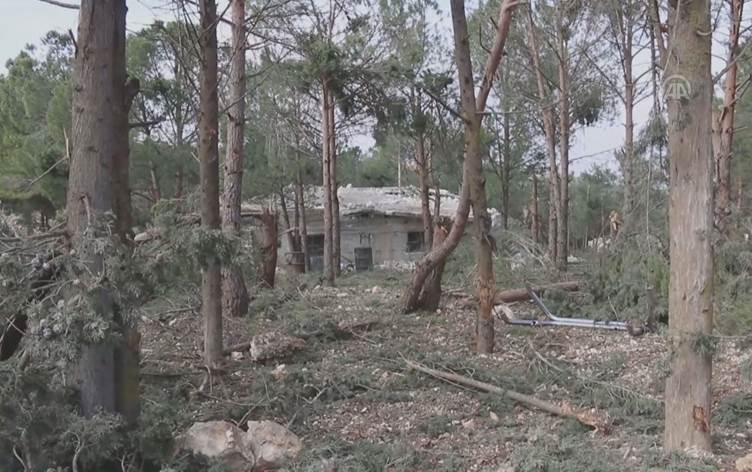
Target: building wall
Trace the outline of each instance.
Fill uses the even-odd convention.
[[[409,232],[423,232],[422,220],[418,217],[387,216],[381,215],[367,215],[352,217],[341,217],[341,249],[342,263],[354,263],[354,252],[356,247],[371,247],[374,265],[395,261],[412,262],[423,256],[424,251],[416,252],[407,252],[407,238]],[[308,236],[323,234],[323,220],[320,214],[307,215],[308,221]],[[285,261],[284,256],[289,250],[287,238],[283,238],[278,261]]]

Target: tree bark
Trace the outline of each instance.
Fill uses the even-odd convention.
[[[307,220],[305,204],[304,189],[300,160],[298,158],[296,176],[296,183],[295,187],[297,203],[299,210],[300,225],[299,228],[300,246],[303,253],[304,260],[305,272],[310,271],[310,262],[308,256],[307,225]]]
[[[112,108],[118,128],[125,129],[125,133],[118,135],[118,148],[113,160],[112,178],[113,194],[113,210],[116,216],[115,232],[125,240],[133,238],[132,226],[133,222],[131,199],[131,192],[129,182],[129,155],[128,118],[132,96],[129,100],[126,96],[127,104]],[[125,89],[130,93],[136,94],[129,84]],[[138,83],[129,80],[128,84]]]
[[[428,277],[424,285],[419,303],[426,311],[436,311],[439,307],[442,289],[441,284],[443,274],[445,266],[446,260],[439,262]],[[434,232],[433,248],[438,248],[446,239],[449,233],[449,230],[446,224],[437,224]]]
[[[626,2],[625,7],[627,11],[623,13],[624,23],[622,28],[623,66],[622,71],[625,85],[624,94],[625,118],[625,142],[623,160],[621,164],[624,181],[623,210],[623,226],[620,234],[628,235],[631,231],[632,225],[637,216],[635,207],[636,189],[634,170],[635,161],[634,140],[634,121],[635,87],[633,73],[633,61],[634,21],[633,2]]]
[[[330,102],[328,108],[329,133],[328,136],[330,142],[328,149],[330,155],[329,162],[330,169],[329,173],[331,193],[332,209],[332,263],[334,270],[335,277],[339,276],[341,272],[341,243],[340,216],[338,192],[337,169],[336,127],[335,114],[335,105],[334,94],[330,88],[328,96]]]
[[[425,146],[424,137],[423,133],[419,133],[416,139],[416,148],[419,183],[419,187],[421,199],[421,213],[426,247],[433,248],[433,218],[431,214],[430,204],[429,169],[428,158]]]
[[[482,166],[481,130],[482,116],[477,113],[476,101],[469,43],[469,35],[465,15],[464,0],[451,0],[451,8],[455,47],[455,57],[459,79],[462,114],[465,127],[466,171],[468,175],[469,192],[474,216],[475,238],[476,284],[478,294],[479,308],[476,326],[476,351],[484,353],[492,353],[494,346],[494,332],[492,311],[495,288],[490,230],[491,222],[487,210],[487,203],[485,189],[485,179]]]
[[[133,236],[133,222],[129,173],[130,162],[129,129],[129,115],[132,104],[140,89],[139,80],[128,78],[126,66],[126,22],[127,8],[125,2],[117,2],[115,13],[114,89],[115,101],[113,112],[116,129],[116,145],[112,166],[113,210],[116,216],[115,231],[128,254],[124,257],[131,257],[128,250]],[[140,335],[135,317],[125,312],[113,302],[113,315],[115,323],[122,336],[114,352],[115,382],[115,408],[123,417],[130,428],[136,426],[140,411],[140,388],[139,375],[140,353]]]
[[[556,149],[556,140],[553,113],[553,104],[547,103],[549,99],[547,95],[545,78],[543,73],[532,14],[532,9],[528,7],[528,41],[533,69],[535,70],[538,96],[543,122],[549,168],[548,181],[549,185],[548,220],[548,248],[551,261],[557,261],[557,243],[558,225],[557,208],[559,204],[559,177],[557,168]]]
[[[118,30],[116,34],[115,47],[114,80],[116,81],[115,94],[112,111],[117,129],[117,144],[112,164],[112,177],[113,211],[116,217],[115,232],[120,236],[122,241],[127,241],[133,237],[132,227],[133,223],[129,178],[129,169],[130,165],[129,156],[129,114],[133,101],[140,90],[139,80],[127,78],[125,51],[126,46],[125,39],[120,40],[121,32],[125,38],[125,18],[128,9],[124,6],[118,8],[116,21]]]
[[[731,164],[734,129],[735,107],[736,101],[739,46],[739,40],[744,0],[730,0],[731,7],[729,41],[729,50],[727,62],[727,69],[724,86],[724,100],[719,123],[720,134],[719,147],[715,149],[716,173],[717,184],[715,216],[716,224],[721,231],[726,231],[726,221],[731,212]]]
[[[512,167],[511,144],[511,132],[510,113],[508,109],[508,100],[504,99],[504,109],[503,149],[503,162],[501,163],[502,177],[501,195],[502,205],[502,224],[504,229],[508,229],[510,206],[510,194]],[[508,86],[506,91],[509,91]]]
[[[218,128],[217,63],[217,17],[215,0],[200,0],[200,46],[201,56],[200,81],[199,144],[200,177],[201,185],[201,224],[204,231],[220,231],[219,184]],[[202,312],[204,327],[204,358],[207,368],[214,369],[222,360],[222,320],[221,303],[222,299],[221,280],[221,265],[219,259],[213,254],[208,254],[206,266],[202,268],[202,284],[201,288]]]
[[[159,202],[161,199],[161,191],[159,179],[155,163],[152,160],[150,163],[150,183],[149,192],[151,197],[155,203]]]
[[[113,110],[121,93],[115,89],[125,84],[118,81],[118,54],[124,52],[117,43],[125,41],[124,28],[119,23],[124,16],[125,0],[81,0],[77,41],[78,46],[73,68],[72,125],[72,158],[67,196],[67,226],[78,256],[87,263],[94,278],[104,277],[104,257],[95,251],[84,235],[108,212],[113,211],[113,163],[120,141],[117,129],[118,120]],[[115,350],[112,344],[82,345],[76,373],[79,388],[81,413],[85,416],[92,416],[100,409],[109,412],[116,412]],[[111,294],[106,289],[100,289],[96,295],[96,314],[105,320],[114,322],[114,304]]]
[[[635,165],[634,144],[634,131],[635,79],[633,75],[633,66],[634,56],[633,52],[635,27],[638,20],[639,10],[636,0],[629,0],[620,2],[613,2],[610,7],[614,10],[609,16],[610,20],[609,29],[619,57],[620,72],[624,83],[624,91],[619,96],[625,110],[625,118],[624,129],[625,133],[623,150],[617,154],[617,158],[623,178],[622,217],[623,223],[619,236],[630,234],[633,221],[637,219],[636,210],[636,187],[634,169]]]
[[[706,345],[712,330],[713,306],[713,255],[712,244],[713,218],[713,173],[711,139],[711,119],[713,87],[711,73],[711,35],[703,33],[711,31],[710,0],[697,0],[676,5],[669,2],[669,32],[671,57],[667,58],[665,74],[669,81],[665,85],[667,104],[670,163],[669,217],[670,231],[669,337],[672,355],[671,373],[666,382],[664,447],[668,451],[696,448],[709,451],[711,447],[710,421],[712,400],[711,389],[711,354]]]
[[[230,106],[228,110],[228,121],[226,154],[224,166],[224,183],[222,225],[223,231],[230,237],[239,239],[241,232],[241,213],[244,145],[246,77],[245,38],[245,0],[231,0],[232,44],[232,52],[230,68]],[[232,317],[244,316],[248,312],[249,296],[241,268],[235,264],[230,264],[223,269],[222,288],[222,312]]]
[[[531,205],[532,233],[533,239],[535,243],[540,243],[541,239],[541,224],[539,212],[538,182],[537,174],[534,170],[532,177],[532,200]]]
[[[175,104],[174,111],[175,141],[175,146],[180,153],[184,145],[185,119],[182,105],[179,102]],[[178,56],[179,52],[176,47],[173,67],[173,71],[175,80],[176,94],[181,97],[184,93],[184,82],[185,78],[189,72],[183,69],[183,65]],[[184,168],[182,160],[182,155],[179,155],[176,164],[177,168],[175,174],[175,191],[174,198],[180,201],[184,196]]]
[[[569,191],[569,173],[570,113],[570,101],[569,97],[570,77],[569,51],[565,36],[564,25],[564,16],[563,5],[559,3],[557,15],[557,38],[559,89],[560,93],[559,102],[559,165],[559,199],[557,211],[557,239],[556,264],[559,270],[566,271],[567,267],[569,246],[568,242]]]
[[[331,167],[331,154],[330,149],[331,143],[330,134],[334,131],[330,128],[329,113],[329,108],[330,104],[329,95],[331,94],[330,85],[330,79],[327,77],[322,77],[322,142],[323,163],[322,163],[324,206],[323,225],[324,223],[324,249],[323,253],[324,263],[324,278],[328,284],[333,285],[336,274],[334,264],[334,231],[332,189]]]
[[[286,235],[288,241],[288,245],[291,251],[297,251],[297,242],[293,226],[290,218],[288,206],[284,188],[280,188],[278,193],[280,200],[280,208],[284,225],[284,232]]]
[[[275,282],[277,259],[278,220],[277,215],[268,208],[264,208],[260,218],[262,225],[262,239],[261,243],[262,249],[262,262],[260,269],[259,278],[263,287],[268,288],[274,288]]]

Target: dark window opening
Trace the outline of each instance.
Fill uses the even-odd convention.
[[[307,246],[309,254],[316,255],[323,255],[324,251],[324,234],[316,234],[312,235],[307,235]]]
[[[421,230],[421,232],[407,232],[407,253],[416,252],[421,252],[425,251],[425,243],[424,234]]]
[[[310,271],[317,272],[323,272],[324,234],[307,235],[307,245]]]
[[[355,270],[358,272],[372,270],[373,268],[373,255],[371,247],[360,247],[354,248],[355,264]]]

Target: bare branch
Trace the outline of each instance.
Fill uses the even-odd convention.
[[[62,2],[55,0],[38,0],[38,1],[52,5],[64,8],[76,10],[80,9],[79,5],[75,4],[68,3]]]
[[[504,0],[500,9],[498,26],[495,38],[484,72],[476,102],[476,112],[480,112],[484,111],[489,94],[492,87],[494,77],[501,61],[503,54],[504,48],[508,35],[510,29],[512,14],[515,8],[523,2],[516,0]]]

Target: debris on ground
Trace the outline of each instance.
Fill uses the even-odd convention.
[[[263,333],[276,332],[305,340],[305,346],[266,363],[249,362],[249,346],[240,360],[228,360],[223,372],[213,375],[204,395],[189,395],[204,381],[201,320],[189,311],[170,326],[153,322],[144,333],[146,402],[157,390],[162,395],[185,395],[183,431],[197,421],[226,420],[244,428],[248,421],[272,421],[287,428],[306,445],[286,468],[293,472],[322,470],[448,472],[495,472],[499,470],[544,471],[612,471],[678,470],[694,472],[734,471],[738,459],[749,453],[751,415],[745,413],[752,389],[742,373],[745,347],[734,338],[720,339],[714,355],[714,457],[695,458],[684,455],[665,455],[658,447],[663,431],[662,395],[670,356],[663,333],[647,333],[638,340],[623,332],[543,327],[535,329],[496,323],[496,353],[481,356],[472,351],[472,330],[477,312],[455,297],[445,296],[439,313],[400,314],[399,297],[409,274],[375,271],[366,275],[352,274],[338,280],[339,286],[302,290],[291,297],[282,287],[258,299],[249,319],[227,319],[225,346],[234,346]],[[608,412],[613,425],[609,435],[596,434],[577,420],[556,416],[523,406],[510,399],[412,374],[401,355],[423,364],[543,400],[579,412]],[[516,315],[528,318],[538,314],[535,304],[520,301],[513,307]],[[448,286],[447,293],[456,293],[465,287]]]

